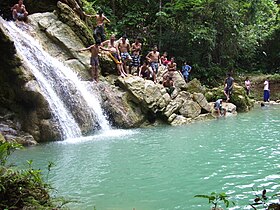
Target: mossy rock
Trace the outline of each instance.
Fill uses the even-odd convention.
[[[94,40],[92,30],[88,28],[86,24],[81,20],[69,6],[63,3],[59,2],[57,3],[58,11],[58,17],[61,21],[69,26],[81,40],[85,46],[89,46],[96,42]]]
[[[206,88],[203,86],[201,84],[199,80],[195,78],[196,79],[194,79],[187,83],[186,88],[187,91],[191,93],[197,92],[195,93],[200,93],[204,94],[206,92]]]
[[[0,133],[0,142],[3,142],[1,143],[5,142],[6,142],[6,141],[3,135]]]
[[[249,111],[254,105],[251,99],[247,96],[245,91],[243,87],[238,85],[234,85],[233,92],[232,94],[229,102],[234,104],[237,108],[237,111],[242,111],[240,112]],[[224,87],[222,86],[220,86],[207,91],[205,94],[206,99],[210,102],[212,101],[213,102],[220,98],[226,100],[226,98],[224,94]]]

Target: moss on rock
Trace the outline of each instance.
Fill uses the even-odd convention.
[[[75,13],[68,5],[60,2],[57,3],[58,9],[58,16],[61,21],[69,26],[81,40],[85,46],[88,46],[94,43],[94,39],[91,31],[87,26]]]

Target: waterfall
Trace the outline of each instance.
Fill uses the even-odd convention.
[[[80,127],[90,127],[93,129],[99,128],[102,130],[109,130],[110,126],[103,112],[97,96],[87,89],[87,83],[81,81],[76,73],[72,71],[72,69],[64,65],[62,62],[48,54],[35,39],[23,30],[18,28],[14,22],[6,22],[1,17],[1,21],[7,30],[7,32],[14,42],[17,52],[21,55],[23,62],[32,72],[41,88],[42,93],[48,102],[53,115],[61,127],[63,139],[80,137],[82,132]]]

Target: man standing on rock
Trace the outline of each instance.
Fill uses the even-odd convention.
[[[123,77],[127,76],[126,72],[124,71],[120,56],[118,48],[115,45],[115,35],[111,35],[110,39],[103,42],[101,44],[102,49],[109,51],[109,57],[115,62],[119,75]],[[102,48],[105,47],[106,45],[106,48]]]
[[[150,64],[150,65],[153,70],[153,77],[155,84],[156,82],[156,76],[158,72],[159,66],[160,62],[161,63],[160,59],[160,55],[158,51],[157,50],[157,46],[154,46],[153,51],[151,51],[147,54],[146,58]]]
[[[123,68],[126,73],[128,72],[127,69],[127,63],[131,61],[132,60],[130,55],[129,53],[130,49],[130,45],[127,39],[127,36],[125,35],[123,35],[121,39],[121,42],[118,43],[118,50],[120,51],[120,55],[122,60]]]
[[[89,50],[91,53],[90,63],[91,65],[91,73],[92,79],[96,81],[97,83],[98,81],[98,73],[99,61],[98,56],[100,45],[101,44],[99,40],[98,42],[97,42],[93,45],[90,46],[86,48],[83,48],[79,50],[76,51],[80,52]]]
[[[23,0],[19,0],[18,3],[19,4],[16,4],[11,8],[12,12],[12,16],[15,21],[19,20],[20,21],[27,21],[28,12],[27,11],[24,4],[23,5]]]
[[[263,97],[264,102],[269,102],[270,94],[269,85],[269,81],[267,80],[265,80],[264,85],[264,99]]]
[[[105,31],[104,26],[104,21],[107,21],[105,22],[110,23],[110,20],[104,15],[102,10],[100,9],[98,12],[97,16],[96,14],[96,19],[97,25],[94,31],[94,38],[97,43],[98,39],[100,42],[104,42],[106,39]]]
[[[129,67],[129,72],[132,73],[131,70],[132,72],[132,67],[136,67],[137,68],[137,72],[139,72],[140,62],[140,56],[142,45],[140,42],[140,38],[136,38],[135,42],[132,44],[131,49],[132,56],[130,57],[132,57],[132,61]]]
[[[230,72],[229,74],[228,72],[227,77],[224,84],[225,84],[224,93],[224,94],[226,97],[227,98],[226,101],[227,103],[230,99],[230,97],[232,93],[234,83],[234,79],[232,78]]]

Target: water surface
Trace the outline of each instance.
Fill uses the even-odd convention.
[[[51,173],[51,182],[58,191],[58,195],[73,199],[77,199],[82,202],[69,205],[70,209],[91,209],[95,206],[99,210],[129,210],[133,208],[137,210],[176,209],[183,209],[194,210],[209,209],[208,201],[201,198],[193,198],[197,194],[208,194],[212,192],[226,192],[237,205],[230,209],[250,209],[248,205],[254,199],[254,195],[266,187],[269,196],[280,191],[280,106],[272,106],[263,108],[257,108],[249,113],[239,114],[235,117],[196,123],[184,126],[176,127],[169,126],[130,130],[114,130],[88,137],[46,144],[30,148],[16,153],[15,160],[33,159],[36,167],[45,168],[48,161],[54,161],[56,165]]]

